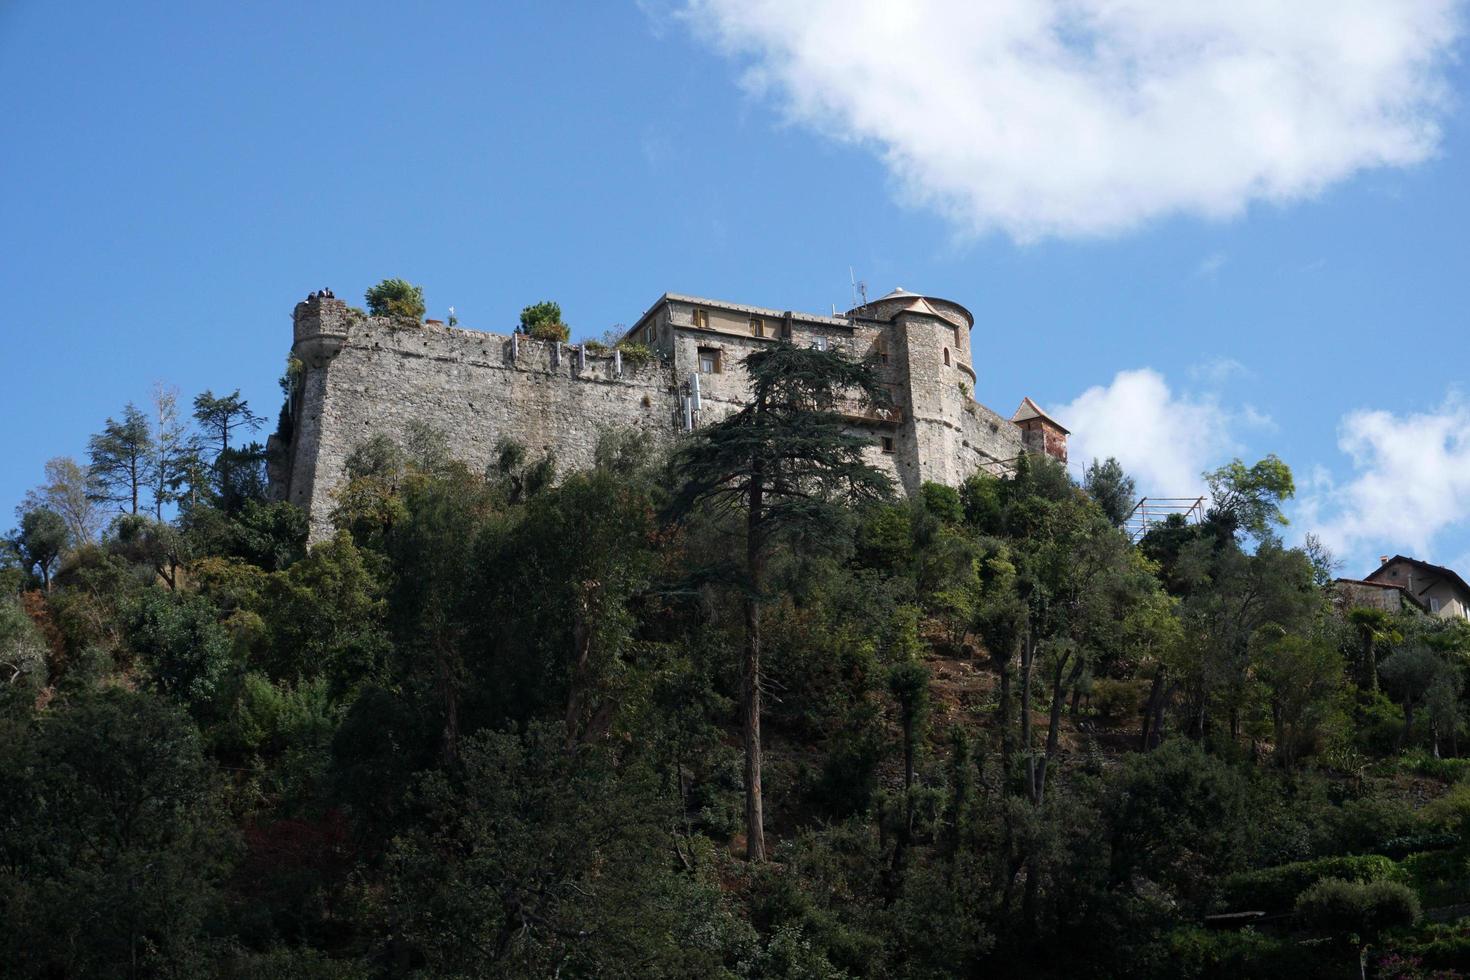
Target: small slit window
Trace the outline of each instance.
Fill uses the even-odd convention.
[[[751,335],[755,337],[766,337],[766,324],[764,319],[759,317],[751,317],[749,322]]]
[[[948,367],[951,363],[950,352],[948,348],[943,348],[943,364]]]
[[[875,344],[875,349],[880,362],[886,364],[889,360],[889,355],[886,340],[880,338]]]
[[[699,371],[703,374],[721,373],[721,361],[719,348],[698,348],[698,355]]]
[[[709,325],[709,316],[707,310],[697,308],[692,311],[692,319],[693,325],[697,328],[708,329]]]
[[[894,452],[894,439],[890,436],[883,436],[880,441],[882,453],[890,454]]]

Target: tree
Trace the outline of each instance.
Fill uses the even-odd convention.
[[[675,464],[685,481],[673,504],[673,514],[690,515],[699,506],[716,519],[743,517],[745,544],[742,588],[745,634],[742,674],[742,720],[745,762],[747,857],[754,862],[765,859],[761,778],[761,609],[767,598],[766,568],[774,546],[797,535],[816,543],[839,522],[838,504],[885,497],[890,491],[889,479],[862,459],[870,440],[849,430],[836,410],[843,399],[854,395],[865,402],[881,402],[887,397],[870,366],[853,362],[837,350],[821,351],[782,343],[750,354],[744,361],[752,397],[740,411],[696,432],[680,450]]]
[[[1119,461],[1113,456],[1102,462],[1094,459],[1085,471],[1083,487],[1114,526],[1121,526],[1133,509],[1137,501],[1135,481],[1125,473]]]
[[[19,597],[12,595],[0,595],[0,697],[6,689],[22,690],[33,697],[36,690],[46,683],[48,671],[46,645],[35,625],[27,615]]]
[[[95,540],[103,524],[96,502],[90,495],[87,471],[71,457],[56,457],[47,461],[44,468],[45,482],[39,487],[27,492],[22,507],[27,510],[44,508],[54,511],[63,518],[67,526],[72,544],[81,545]]]
[[[1412,733],[1415,709],[1425,701],[1436,682],[1453,669],[1440,655],[1422,642],[1414,642],[1396,651],[1380,665],[1379,672],[1384,685],[1403,707],[1404,727],[1398,740],[1401,747]]]
[[[1388,929],[1412,925],[1419,919],[1420,907],[1416,894],[1404,883],[1383,880],[1364,883],[1334,878],[1327,878],[1319,881],[1297,897],[1295,912],[1309,928],[1351,943],[1357,956],[1360,975],[1365,975],[1364,959],[1367,948]]]
[[[180,500],[180,489],[187,482],[193,448],[188,437],[187,427],[181,418],[178,403],[179,392],[176,388],[159,383],[154,386],[152,395],[151,452],[146,471],[146,482],[153,499],[154,519],[161,522],[164,506]]]
[[[194,399],[194,417],[200,427],[206,453],[212,457],[216,493],[222,498],[230,498],[235,484],[234,469],[251,466],[259,455],[259,447],[236,448],[231,445],[231,438],[241,430],[254,431],[264,422],[264,418],[251,410],[247,400],[241,398],[239,388],[225,396],[216,397],[211,390],[207,389]]]
[[[906,848],[913,830],[913,790],[916,756],[924,735],[930,708],[929,699],[929,671],[921,662],[908,660],[892,666],[888,675],[888,688],[898,708],[903,745],[904,767],[904,820],[900,838],[900,851]],[[901,863],[901,854],[896,854],[895,863]]]
[[[26,571],[35,570],[41,579],[44,589],[49,592],[51,588],[51,575],[55,563],[67,546],[68,538],[68,529],[63,518],[53,510],[42,507],[23,511],[20,516],[20,527],[12,531],[9,540]]]
[[[1403,640],[1392,614],[1384,610],[1368,607],[1358,607],[1349,610],[1347,617],[1358,637],[1360,645],[1359,661],[1357,665],[1360,686],[1377,692],[1379,684],[1378,662],[1381,650]]]
[[[570,328],[562,321],[562,312],[559,304],[553,301],[544,301],[524,308],[520,315],[520,331],[538,339],[566,342],[570,336]]]
[[[1316,741],[1336,712],[1335,696],[1343,684],[1343,661],[1334,646],[1319,637],[1286,634],[1260,644],[1256,674],[1267,690],[1274,730],[1276,759],[1284,769],[1291,770],[1300,756]]]
[[[88,472],[92,498],[98,502],[121,504],[126,513],[136,515],[139,511],[140,493],[146,483],[153,454],[152,437],[148,417],[131,402],[125,406],[122,422],[108,418],[103,432],[92,436],[88,445],[90,464]]]
[[[1272,453],[1248,468],[1238,458],[1214,471],[1205,473],[1204,478],[1211,492],[1212,504],[1207,517],[1225,532],[1243,531],[1260,540],[1271,534],[1274,528],[1288,523],[1279,505],[1294,496],[1294,482],[1290,468]]]
[[[366,290],[365,297],[369,312],[376,316],[404,317],[417,321],[424,316],[426,309],[422,287],[413,285],[401,278],[389,278]]]
[[[199,959],[204,925],[234,852],[234,840],[213,767],[204,756],[198,731],[178,708],[154,695],[111,686],[74,695],[8,733],[6,752],[0,758],[0,811],[6,815],[4,834],[0,834],[0,901],[7,910],[7,927],[0,939],[0,959],[14,976],[184,976],[211,973]]]

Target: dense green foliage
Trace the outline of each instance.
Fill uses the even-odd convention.
[[[401,278],[389,278],[368,289],[365,294],[365,300],[369,312],[376,316],[402,317],[418,321],[425,315],[426,307],[422,287],[414,285]]]
[[[519,330],[537,339],[566,342],[570,337],[570,327],[563,322],[561,309],[558,303],[551,301],[543,301],[524,308],[520,315]]]
[[[1470,952],[1470,759],[1460,758],[1470,628],[1427,616],[1342,609],[1323,580],[1324,556],[1275,536],[1292,477],[1278,460],[1209,473],[1214,503],[1202,524],[1164,523],[1135,545],[1117,526],[1134,493],[1119,466],[1098,463],[1080,488],[1050,459],[1023,457],[1012,474],[894,497],[832,407],[872,379],[840,357],[779,346],[750,366],[759,397],[665,459],[633,433],[608,432],[585,472],[506,441],[485,473],[455,462],[448,435],[424,429],[363,439],[334,502],[335,532],[307,547],[304,515],[264,496],[261,449],[240,440],[260,419],[237,394],[198,396],[193,436],[150,416],[138,438],[145,477],[169,443],[170,475],[106,490],[80,464],[52,461],[0,552],[0,899],[5,975],[296,977],[1320,977],[1461,975]]]

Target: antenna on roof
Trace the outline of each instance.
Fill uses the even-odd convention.
[[[856,280],[853,269],[850,265],[849,271],[852,290],[853,306],[854,308],[867,305],[866,281],[862,281]]]

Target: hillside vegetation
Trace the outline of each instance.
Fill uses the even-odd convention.
[[[1460,758],[1469,631],[1463,622],[1340,607],[1331,589],[1332,557],[1282,543],[1280,505],[1292,492],[1291,472],[1274,457],[1208,474],[1212,504],[1203,522],[1162,524],[1135,545],[1119,527],[1134,491],[1116,463],[1095,464],[1082,487],[1045,456],[906,499],[863,462],[862,443],[829,410],[854,390],[880,395],[863,365],[783,345],[751,358],[752,406],[660,455],[633,434],[606,433],[591,471],[559,472],[555,459],[506,442],[488,473],[455,462],[452,434],[425,430],[365,439],[335,500],[334,535],[307,548],[304,514],[266,499],[263,450],[241,440],[262,422],[238,396],[197,398],[190,426],[169,392],[103,426],[85,464],[58,458],[21,509],[0,563],[0,896],[4,973],[22,977],[1254,977],[1452,977],[1470,954],[1470,762]]]

